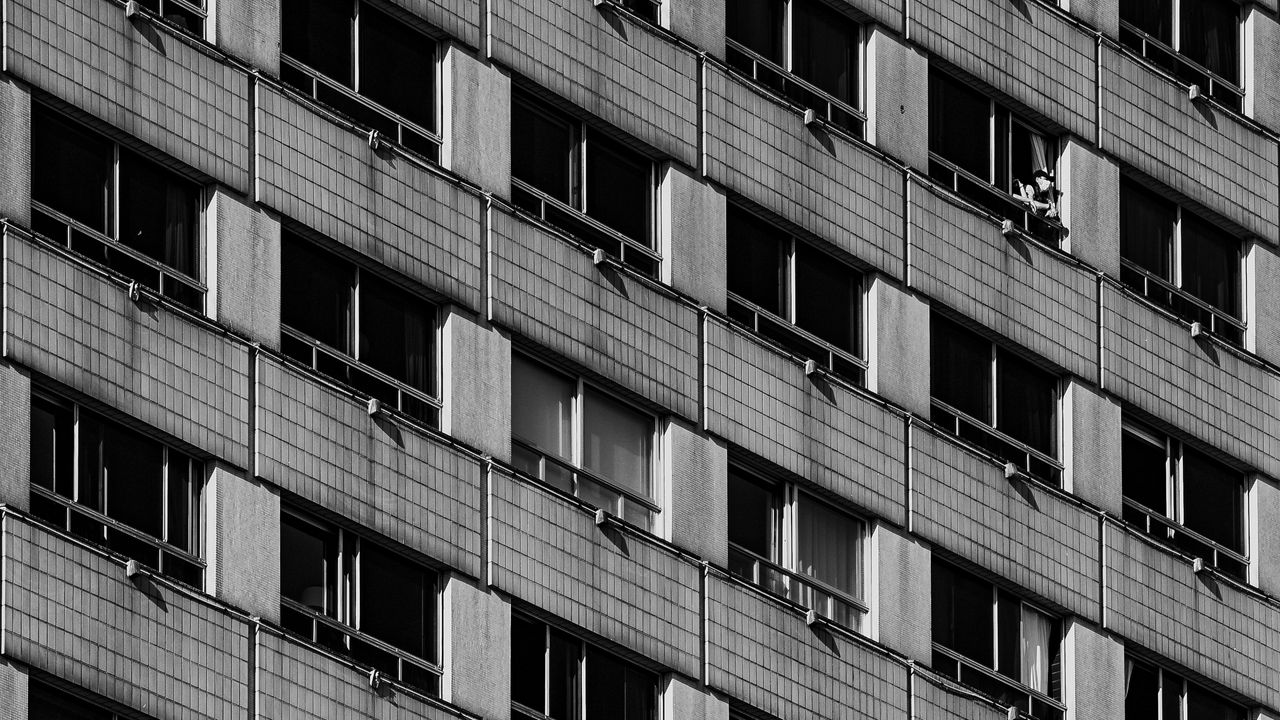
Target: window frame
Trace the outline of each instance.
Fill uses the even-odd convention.
[[[442,131],[443,121],[443,40],[387,11],[375,0],[348,0],[354,9],[350,23],[351,86],[335,79],[284,52],[282,41],[280,56],[280,76],[284,85],[345,118],[359,127],[369,130],[369,143],[376,149],[378,142],[385,139],[395,143],[400,149],[434,164],[440,164],[444,143]],[[428,128],[362,93],[360,51],[361,34],[360,8],[366,4],[432,43],[432,128]],[[343,101],[353,103],[391,122],[395,133],[390,135],[384,129],[374,128],[365,121],[321,98],[322,93],[336,93]]]
[[[783,346],[789,352],[817,362],[820,367],[861,387],[865,386],[869,364],[865,357],[867,353],[867,330],[869,323],[868,291],[869,274],[825,251],[814,242],[778,227],[744,207],[730,203],[729,213],[739,212],[747,216],[750,222],[767,226],[787,245],[780,259],[779,276],[784,282],[781,316],[732,291],[726,282],[727,313],[731,320],[746,327],[756,334]],[[858,306],[854,314],[857,322],[856,354],[844,349],[797,324],[798,293],[796,252],[799,245],[837,264],[857,278],[853,284]],[[825,357],[814,354],[812,350],[824,351]],[[801,346],[797,347],[796,338]]]
[[[31,496],[58,508],[65,514],[60,524],[33,507],[33,514],[63,531],[120,555],[133,559],[170,579],[203,589],[207,563],[197,552],[204,545],[204,503],[205,461],[176,448],[152,434],[121,423],[83,404],[40,388],[32,386],[32,398],[70,411],[72,422],[70,477],[72,497],[68,498],[56,491],[56,479],[49,478],[54,490],[41,486],[34,477],[27,482]],[[81,414],[85,409],[106,425],[112,425],[127,433],[138,435],[159,445],[162,451],[161,500],[161,537],[155,537],[107,514],[111,510],[108,502],[111,479],[109,473],[102,473],[98,492],[103,509],[98,510],[82,502],[82,472],[85,456],[82,452]],[[170,543],[172,501],[171,452],[187,462],[188,497],[185,502],[189,514],[186,525],[187,543],[194,550],[187,550]],[[125,535],[131,543],[142,543],[156,551],[159,563],[132,557],[127,551],[116,549],[105,537],[93,537],[80,531],[75,514],[83,516],[89,523],[100,527],[104,535],[114,531]],[[184,563],[200,577],[194,584],[187,576],[172,574],[166,562],[169,555]],[[96,465],[99,472],[103,470],[100,457]]]
[[[187,34],[203,40],[207,37],[206,30],[209,19],[209,8],[206,0],[140,0],[141,7],[153,17]],[[200,24],[198,30],[186,27],[170,17],[174,12],[168,9],[170,5],[178,7],[176,14],[180,16],[185,15],[197,18]]]
[[[1240,495],[1236,500],[1241,520],[1239,543],[1243,551],[1237,551],[1184,525],[1186,509],[1185,502],[1185,442],[1173,436],[1146,426],[1131,418],[1124,418],[1121,425],[1122,441],[1125,434],[1156,448],[1161,448],[1165,455],[1164,490],[1166,507],[1173,512],[1166,513],[1157,508],[1150,508],[1122,493],[1123,516],[1127,524],[1140,527],[1145,534],[1165,544],[1171,544],[1181,552],[1192,553],[1177,544],[1178,535],[1186,535],[1191,542],[1208,547],[1212,551],[1209,557],[1199,556],[1204,562],[1225,574],[1246,582],[1251,562],[1248,553],[1249,524],[1246,483],[1243,474],[1200,451],[1194,450],[1233,474],[1240,475]],[[1233,562],[1239,566],[1239,573],[1235,572],[1223,562]]]
[[[612,515],[648,532],[654,532],[662,509],[656,498],[660,480],[662,456],[660,418],[654,413],[605,389],[581,375],[567,373],[526,353],[513,352],[513,362],[524,361],[542,371],[573,382],[574,390],[570,405],[571,449],[569,461],[561,460],[527,440],[515,436],[514,426],[512,430],[513,461],[521,451],[536,464],[536,474],[528,469],[525,462],[517,461],[513,462],[520,474],[556,488],[573,496],[583,503],[592,504],[581,496],[583,480],[619,496],[618,503],[609,508],[602,508]],[[607,478],[602,477],[584,467],[584,451],[585,439],[583,425],[586,394],[588,390],[651,420],[650,453],[648,460],[648,483],[652,497],[644,497]],[[548,467],[568,475],[568,489],[548,478]],[[646,513],[644,522],[637,522],[627,509],[633,504]],[[513,405],[513,418],[517,410]]]
[[[860,531],[857,582],[862,595],[867,595],[870,582],[870,523],[866,518],[824,500],[807,488],[793,481],[773,480],[733,462],[729,469],[730,477],[737,475],[740,482],[747,482],[770,492],[770,558],[728,540],[729,573],[767,592],[812,609],[824,618],[859,633],[865,633],[869,623],[871,610],[869,601],[834,586],[822,579],[795,569],[800,566],[800,505],[802,496],[806,502],[816,503],[856,524]],[[741,574],[734,566],[740,562],[751,563],[751,577]],[[811,600],[819,593],[827,596],[821,605]],[[841,617],[854,617],[855,623],[842,622]],[[841,603],[846,614],[836,612]],[[779,582],[782,592],[775,590]],[[807,595],[811,602],[803,602]]]
[[[440,395],[442,384],[442,331],[444,308],[438,303],[420,296],[341,254],[334,252],[300,232],[285,228],[281,235],[293,236],[289,241],[306,245],[314,252],[325,254],[352,271],[349,284],[351,301],[348,308],[346,341],[350,350],[333,347],[285,323],[282,316],[280,326],[282,354],[295,363],[353,389],[361,395],[376,398],[385,404],[390,401],[356,385],[351,379],[336,376],[322,369],[322,364],[337,362],[349,371],[369,375],[373,381],[389,387],[396,393],[393,409],[406,416],[434,428],[439,425],[444,403]],[[376,283],[382,283],[421,302],[430,310],[430,327],[427,333],[431,343],[431,384],[436,394],[429,393],[364,362],[360,356],[361,278],[366,273],[371,274]],[[285,347],[286,343],[296,343],[310,352],[310,361],[302,360],[296,353]],[[404,408],[409,401],[419,402],[426,416],[420,416]],[[281,277],[281,293],[286,291],[283,271]]]
[[[1183,716],[1189,720],[1201,720],[1189,716],[1188,697],[1190,689],[1194,688],[1221,701],[1225,705],[1235,709],[1236,720],[1245,720],[1247,708],[1210,690],[1200,683],[1195,682],[1183,675],[1172,671],[1157,663],[1136,657],[1132,652],[1125,652],[1126,688],[1128,687],[1128,680],[1134,667],[1140,665],[1157,675],[1157,688],[1155,716],[1159,716],[1165,708],[1166,677],[1176,681],[1178,710],[1179,717],[1171,720],[1180,720]],[[1127,715],[1128,694],[1126,690],[1125,701]]]
[[[1245,77],[1245,37],[1242,5],[1234,0],[1220,0],[1236,7],[1236,71],[1241,83],[1234,83],[1182,53],[1182,0],[1171,0],[1171,43],[1167,43],[1120,16],[1119,21],[1119,44],[1133,53],[1147,64],[1174,78],[1175,82],[1199,86],[1203,95],[1230,112],[1243,115],[1246,90],[1243,81]],[[1190,82],[1182,78],[1185,72],[1205,82]],[[1170,68],[1164,63],[1171,63],[1174,67]]]
[[[570,190],[570,203],[565,202],[538,188],[530,181],[517,177],[513,169],[511,178],[512,200],[516,207],[569,234],[580,242],[604,250],[622,263],[650,277],[657,277],[662,260],[657,244],[660,220],[657,200],[659,189],[658,163],[579,118],[543,102],[530,91],[512,88],[512,122],[514,130],[516,110],[535,114],[554,123],[569,125],[572,143],[568,159]],[[588,156],[592,143],[588,139],[593,135],[599,135],[605,143],[619,146],[634,153],[647,167],[648,181],[644,200],[646,235],[644,240],[633,238],[588,214],[587,203],[589,177]],[[552,216],[563,215],[586,227],[586,232],[556,223]],[[603,246],[592,234],[602,236],[609,244],[617,244],[618,254]]]
[[[866,109],[867,87],[867,42],[869,34],[868,23],[854,18],[822,0],[776,0],[783,4],[783,26],[781,30],[782,63],[778,63],[751,49],[741,42],[726,35],[726,59],[730,68],[784,101],[803,110],[812,110],[825,126],[860,140],[864,139],[868,120]],[[844,16],[848,22],[856,26],[857,36],[854,40],[857,62],[855,103],[848,103],[795,73],[794,2],[811,2]],[[822,100],[826,107],[820,108],[807,104],[805,100]],[[726,12],[732,11],[726,5]]]
[[[334,591],[335,617],[316,611],[296,600],[286,597],[281,587],[280,600],[282,614],[281,627],[290,635],[350,658],[362,665],[370,664],[355,657],[351,642],[356,641],[372,646],[376,651],[393,656],[397,664],[397,674],[391,679],[433,697],[440,696],[443,673],[443,638],[442,625],[445,576],[440,570],[410,558],[403,558],[404,562],[414,565],[430,576],[433,619],[431,645],[437,659],[422,658],[365,632],[361,627],[362,600],[361,595],[361,560],[364,543],[371,544],[386,554],[402,555],[393,549],[366,538],[365,534],[336,523],[328,523],[284,502],[281,506],[281,527],[286,514],[296,522],[336,536],[337,544],[334,577]],[[404,668],[407,664],[427,672],[434,681],[434,688],[425,688],[404,679]],[[312,629],[309,637],[288,626],[284,617],[285,610],[296,613],[311,624]],[[342,647],[335,647],[320,638],[323,631],[338,633]],[[385,670],[374,668],[381,676],[386,676]]]
[[[131,154],[135,159],[184,184],[189,185],[192,192],[190,249],[194,271],[200,272],[206,243],[205,214],[209,191],[202,183],[96,129],[48,105],[33,102],[32,115],[43,113],[81,133],[110,147],[108,182],[104,210],[109,233],[91,227],[31,195],[32,224],[37,233],[92,263],[147,287],[160,296],[197,313],[203,313],[209,288],[201,280],[121,242],[122,192],[121,153]],[[91,247],[122,254],[128,262],[137,263],[157,273],[158,281],[156,288],[77,249],[80,237],[92,243]],[[196,295],[197,302],[189,303],[169,288],[174,284]],[[34,187],[34,164],[40,161],[33,140],[32,157],[33,168],[31,178]],[[49,233],[52,225],[58,226],[58,237]]]

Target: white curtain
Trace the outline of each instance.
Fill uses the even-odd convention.
[[[1047,151],[1047,140],[1042,136],[1033,132],[1028,132],[1031,154],[1033,162],[1033,166],[1032,171],[1043,169],[1043,170],[1049,170]]]
[[[1022,681],[1034,690],[1047,694],[1049,690],[1050,662],[1050,646],[1052,631],[1052,621],[1040,613],[1024,606],[1022,617]]]
[[[512,364],[512,435],[537,447],[541,452],[564,461],[571,461],[571,408],[575,385],[574,380],[550,371],[535,363],[515,357]]]
[[[797,497],[797,513],[796,524],[798,573],[816,578],[857,598],[861,598],[861,563],[862,523],[802,493]]]

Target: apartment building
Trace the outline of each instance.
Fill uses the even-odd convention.
[[[0,216],[3,220],[0,406],[0,713],[4,718],[500,718],[504,720],[998,720],[1280,720],[1280,25],[1273,0],[267,0],[0,0]]]

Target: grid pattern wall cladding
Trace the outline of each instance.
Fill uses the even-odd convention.
[[[187,719],[239,716],[247,705],[249,686],[248,624],[210,604],[140,576],[135,582],[125,578],[125,564],[22,518],[7,513],[3,519],[4,560],[4,650],[9,657],[131,707],[142,709],[156,717]]]
[[[815,717],[832,718],[907,718],[908,677],[907,666],[822,625],[807,627],[804,612],[715,575],[707,578],[707,684],[784,720]]]
[[[577,248],[522,218],[496,209],[492,214],[492,320],[522,335],[687,418],[696,418],[698,390],[698,312],[690,305],[608,265],[594,266],[591,251]]]
[[[283,92],[261,82],[256,85],[259,104],[257,197],[261,202],[350,248],[474,309],[480,306],[481,218],[482,201],[478,195],[396,153],[371,150],[366,136],[332,122]]]
[[[905,176],[901,170],[864,147],[821,129],[806,128],[801,111],[784,105],[714,66],[706,67],[706,171],[707,177],[895,278],[901,276]]]
[[[457,38],[468,46],[475,48],[481,45],[482,4],[474,0],[386,0],[392,4],[399,7],[424,20],[445,33]]]
[[[249,187],[249,75],[170,33],[139,33],[125,17],[122,4],[100,0],[14,0],[6,4],[6,69],[16,76],[156,148],[162,152],[244,193]]]
[[[1195,573],[1190,559],[1172,553],[1122,527],[1108,524],[1106,542],[1108,628],[1227,687],[1274,707],[1280,702],[1280,607],[1206,575]]]
[[[903,522],[905,423],[904,416],[838,383],[805,376],[803,361],[787,356],[734,328],[710,319],[707,324],[707,430],[758,456],[896,522]]]
[[[697,143],[697,59],[695,53],[670,42],[621,13],[578,0],[510,0],[492,5],[493,57],[584,110],[687,165],[695,165]]]
[[[387,417],[369,418],[366,404],[265,356],[258,359],[257,412],[258,424],[256,473],[281,487],[430,556],[446,562],[475,577],[480,574],[480,462]]]
[[[1033,483],[1006,480],[1002,467],[921,426],[912,430],[912,500],[917,530],[922,536],[1034,592],[1096,622],[1100,589],[1098,549],[1099,516]]]
[[[1127,401],[1199,439],[1257,467],[1273,477],[1280,474],[1280,456],[1274,449],[1280,446],[1280,376],[1233,353],[1192,338],[1185,322],[1173,319],[1121,290],[1106,284],[1104,291],[1103,345],[1104,387]]]
[[[1034,243],[1002,235],[999,223],[966,211],[933,190],[913,183],[910,194],[910,228],[911,286],[1086,379],[1096,382],[1097,284],[1093,273]]]
[[[1036,3],[954,3],[943,0],[926,0],[912,5],[909,33],[921,46],[1039,114],[1049,117],[1075,134],[1090,137],[1096,112],[1096,39],[1062,14]]]
[[[691,677],[698,675],[700,568],[689,560],[614,525],[597,526],[591,512],[562,497],[500,473],[490,475],[491,548],[489,580],[496,587],[599,636],[622,645]]]
[[[5,353],[10,358],[239,467],[247,466],[249,358],[248,346],[145,300],[133,302],[124,283],[113,281],[37,241],[30,241],[8,231],[5,235]]]
[[[915,718],[934,720],[1007,720],[1009,714],[1005,708],[994,703],[957,690],[954,684],[944,679],[935,677],[926,673],[918,673],[913,680]]]
[[[1104,45],[1102,63],[1102,146],[1119,159],[1255,234],[1274,239],[1280,231],[1280,205],[1276,202],[1280,188],[1280,167],[1276,166],[1280,153],[1275,136],[1268,137],[1217,108],[1190,100],[1185,86],[1169,81],[1128,55]]]

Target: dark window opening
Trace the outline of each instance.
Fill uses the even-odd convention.
[[[1241,12],[1239,4],[1229,0],[1122,0],[1120,4],[1121,33],[1120,40],[1143,57],[1175,76],[1179,81],[1199,86],[1202,92],[1235,112],[1243,110],[1243,90],[1240,86],[1240,34]],[[1180,28],[1175,36],[1174,27]]]
[[[46,684],[33,680],[29,685],[27,708],[27,717],[45,720],[122,720],[122,716]]]
[[[167,22],[197,37],[204,38],[204,27],[207,16],[207,10],[204,0],[139,0],[142,6]]]
[[[1125,720],[1155,720],[1159,718],[1181,720],[1244,720],[1245,709],[1168,670],[1126,656],[1125,667]]]

